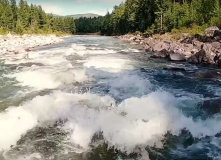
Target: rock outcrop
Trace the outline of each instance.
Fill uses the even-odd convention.
[[[172,51],[169,55],[169,59],[172,61],[186,61],[186,58],[181,54],[173,52]]]
[[[209,36],[213,36],[215,31],[218,30],[219,30],[219,28],[215,26],[214,26],[207,28],[205,31],[205,35],[209,37]]]
[[[195,36],[187,37],[178,41],[167,40],[158,38],[155,38],[151,36],[147,38],[145,38],[140,35],[135,36],[133,35],[128,35],[120,36],[119,38],[126,41],[131,42],[129,43],[141,44],[144,46],[144,50],[147,52],[154,52],[154,55],[150,57],[152,58],[156,58],[167,59],[173,61],[186,61],[190,63],[197,64],[214,64],[221,68],[221,32],[218,27],[210,27],[205,30],[205,35],[196,34]]]

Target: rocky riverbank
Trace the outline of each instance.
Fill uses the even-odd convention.
[[[22,35],[24,36],[15,35],[7,34],[9,35],[1,36],[0,37],[0,55],[9,54],[15,54],[24,53],[30,51],[34,48],[40,46],[48,45],[57,43],[63,41],[63,39],[54,35]]]
[[[195,36],[190,37],[186,37],[176,41],[174,40],[167,40],[162,38],[156,38],[156,36],[150,36],[146,38],[140,35],[134,35],[126,34],[128,35],[119,36],[120,39],[128,42],[142,45],[145,50],[151,54],[154,54],[150,57],[155,58],[160,58],[167,59],[173,61],[184,61],[195,64],[211,64],[216,65],[221,68],[221,29],[220,31],[218,27],[210,27],[205,30],[205,35],[196,34]],[[165,34],[164,37],[166,36]]]

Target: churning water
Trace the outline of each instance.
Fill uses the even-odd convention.
[[[22,54],[2,56],[0,60],[0,160],[119,160],[123,159],[162,160],[170,159],[183,160],[194,160],[221,159],[221,115],[214,104],[221,102],[221,97],[220,81],[215,79],[201,79],[193,76],[195,72],[210,70],[210,68],[204,68],[181,63],[151,60],[148,55],[132,45],[111,37],[87,36],[76,36],[67,38],[62,43],[46,47],[42,47],[30,52],[28,56]]]

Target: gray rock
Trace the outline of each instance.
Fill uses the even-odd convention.
[[[134,37],[129,38],[129,41],[135,41],[136,39],[135,35]]]
[[[172,61],[186,61],[186,58],[182,55],[178,53],[172,52],[169,54],[169,59]]]
[[[213,48],[218,49],[220,49],[221,47],[221,43],[217,42],[212,42],[211,44]]]
[[[164,50],[169,50],[170,46],[170,44],[162,41],[158,43],[153,47],[155,48],[153,48],[155,52],[158,52]]]
[[[189,37],[185,38],[182,40],[181,39],[181,43],[192,44],[194,39],[194,37]]]
[[[187,51],[191,51],[193,48],[193,44],[184,44],[183,46],[189,50]]]
[[[210,63],[210,59],[207,55],[205,50],[203,49],[201,49],[201,50],[189,58],[188,61],[190,63],[198,64],[205,63]]]
[[[167,50],[165,49],[164,49],[159,52],[155,52],[153,56],[150,57],[152,58],[158,58],[163,59],[168,58],[169,54]]]
[[[220,69],[221,67],[221,58],[219,58],[217,64]]]
[[[205,43],[195,40],[194,39],[193,44],[194,46],[198,48],[202,48],[200,47]]]
[[[218,30],[219,30],[219,28],[215,26],[211,26],[213,27],[210,27],[206,29],[205,30],[205,35],[208,36],[213,36],[215,31]]]
[[[151,46],[147,45],[145,45],[144,48],[146,52],[152,52],[153,50]]]
[[[204,42],[204,43],[209,42],[213,42],[214,40],[213,36],[212,38],[213,34],[213,32],[211,36],[208,36],[197,34],[194,36],[197,41]]]
[[[221,38],[221,30],[215,30],[213,36],[213,37],[217,37]]]
[[[204,43],[203,45],[203,49],[207,52],[211,52],[211,51],[213,47],[210,43]]]

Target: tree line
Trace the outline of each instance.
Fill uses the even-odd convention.
[[[69,33],[74,34],[76,29],[74,19],[70,17],[56,17],[51,14],[46,14],[44,10],[43,10],[41,6],[33,5],[34,4],[28,5],[27,1],[21,0],[20,1],[18,5],[16,4],[16,0],[0,0],[0,31],[1,33],[8,32],[8,31],[20,34],[24,34],[25,33],[29,34],[36,33],[34,34],[43,33],[54,33],[58,32],[65,33]]]
[[[114,34],[124,34],[130,32],[136,32],[136,31],[152,33],[169,32],[173,30],[173,29],[190,28],[194,25],[200,26],[207,25],[215,25],[221,28],[221,0],[127,0],[125,3],[118,6],[115,6],[113,11],[110,15],[109,12],[105,17],[101,26],[101,33],[109,35]]]
[[[96,33],[99,27],[101,34],[106,35],[116,35],[128,33],[130,32],[133,33],[137,31],[141,32],[152,33],[170,32],[176,29],[189,28],[193,28],[193,26],[197,26],[196,28],[204,27],[211,25],[221,27],[221,0],[126,0],[126,2],[114,7],[113,11],[110,13],[108,13],[96,23]],[[85,27],[88,23],[89,20],[93,26],[82,30],[88,32],[93,32],[94,29],[90,30],[90,28],[94,28],[93,25],[93,19],[85,19],[85,18],[76,22],[77,30],[80,30]]]
[[[88,18],[84,17],[80,17],[80,18],[75,20],[76,26],[76,32],[79,33],[96,33],[100,32],[101,26],[101,25],[103,18],[101,15],[100,17]]]

